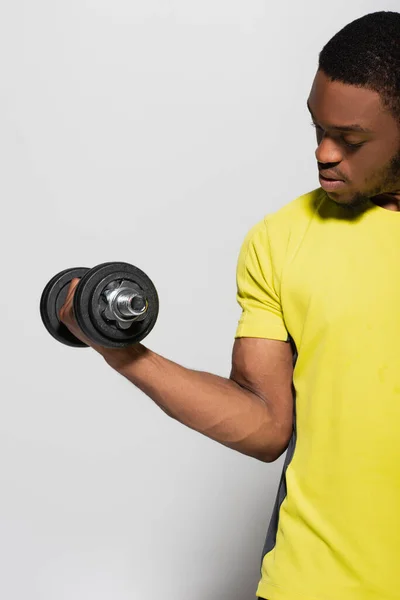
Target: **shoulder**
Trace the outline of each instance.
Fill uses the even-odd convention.
[[[264,218],[267,222],[269,227],[292,227],[299,223],[306,223],[313,219],[318,212],[322,203],[326,202],[326,194],[322,188],[321,187],[302,195],[284,205],[279,209],[273,213],[265,216]]]
[[[301,237],[308,226],[318,212],[322,203],[326,202],[326,195],[323,189],[319,188],[300,196],[284,205],[273,213],[268,213],[248,231],[245,240],[246,245],[252,244],[256,246],[267,246],[278,249],[288,245],[289,239]]]

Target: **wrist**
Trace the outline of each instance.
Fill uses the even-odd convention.
[[[139,343],[125,348],[108,348],[102,347],[99,351],[108,365],[118,371],[123,371],[126,367],[139,360],[147,354],[149,353],[149,350]]]

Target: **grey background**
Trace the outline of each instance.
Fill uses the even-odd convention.
[[[161,305],[158,323],[145,342],[153,350],[188,367],[229,376],[233,339],[239,314],[236,298],[235,270],[238,251],[248,229],[269,212],[318,186],[314,135],[306,105],[320,50],[330,37],[351,20],[374,10],[398,9],[398,1],[277,2],[222,0],[183,1],[61,0],[3,1],[0,8],[0,160],[2,288],[0,446],[0,597],[10,600],[248,600],[256,595],[260,557],[284,457],[270,466],[234,452],[171,420],[145,396],[109,367],[91,350],[72,349],[55,342],[43,328],[37,307],[44,284],[56,273],[71,266],[90,267],[110,259],[131,262],[146,271],[158,287]]]

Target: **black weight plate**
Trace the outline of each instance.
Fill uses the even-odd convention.
[[[104,347],[113,348],[124,348],[139,342],[147,336],[154,326],[157,319],[159,308],[158,294],[154,285],[148,276],[142,271],[131,264],[120,262],[109,262],[98,265],[89,271],[81,280],[76,290],[74,298],[74,309],[77,322],[86,336],[94,342]],[[101,316],[106,304],[102,297],[102,292],[111,282],[126,280],[138,285],[148,300],[148,308],[145,319],[135,322],[127,329],[119,329],[116,323],[107,321]]]
[[[59,320],[59,312],[66,299],[70,283],[75,278],[82,278],[90,269],[81,267],[83,268],[72,268],[61,271],[50,280],[43,290],[40,302],[40,312],[43,323],[50,334],[58,341],[69,346],[76,347],[89,347],[75,337],[63,323]]]

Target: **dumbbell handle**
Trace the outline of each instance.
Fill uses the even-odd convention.
[[[134,321],[142,320],[145,316],[148,309],[148,303],[146,297],[128,283],[122,282],[119,287],[106,290],[103,292],[107,305],[106,309],[103,315],[104,319],[117,320],[120,325],[125,325],[129,326]]]
[[[139,297],[128,292],[128,293],[121,292],[117,297],[115,301],[118,307],[119,312],[126,317],[136,316],[140,316],[146,309],[146,304],[145,299],[141,296]]]

